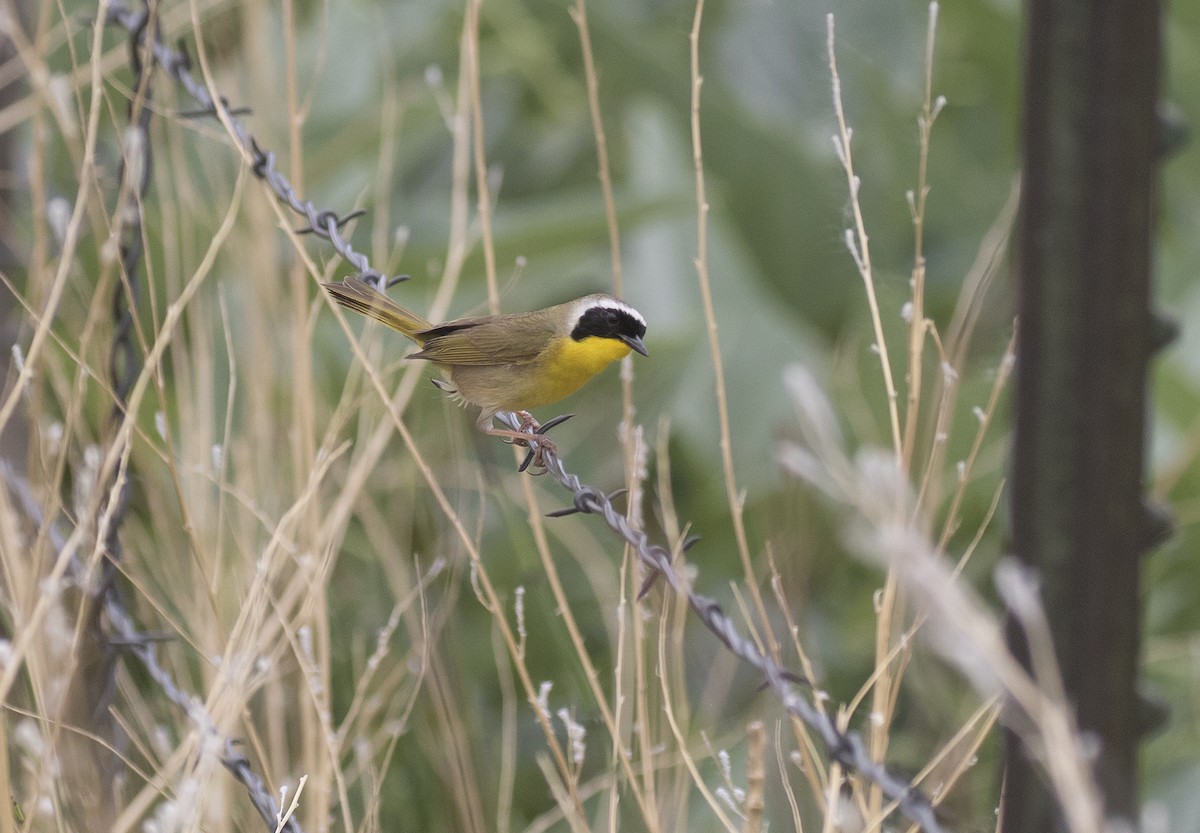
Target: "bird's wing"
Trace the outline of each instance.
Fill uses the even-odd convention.
[[[533,361],[554,335],[552,327],[539,324],[537,319],[530,320],[524,315],[512,315],[498,320],[493,317],[455,320],[418,333],[423,340],[423,349],[409,357],[424,359],[442,365],[462,365],[477,366],[523,364]],[[518,343],[514,343],[513,329],[519,329]]]

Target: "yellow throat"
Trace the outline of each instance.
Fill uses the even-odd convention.
[[[613,362],[627,356],[631,351],[629,346],[615,339],[592,337],[577,341],[568,337],[561,340],[547,351],[540,368],[535,402],[530,402],[527,407],[531,408],[554,402],[567,396],[582,387],[586,382]]]

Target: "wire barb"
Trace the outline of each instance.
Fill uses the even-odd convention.
[[[108,644],[115,647],[124,648],[140,647],[151,644],[170,642],[174,641],[178,638],[176,634],[165,632],[139,632],[130,636],[112,637],[108,638]]]
[[[551,518],[558,518],[580,513],[589,514],[595,511],[592,506],[587,504],[586,498],[590,498],[590,494],[586,496],[580,495],[576,495],[574,505],[566,508],[553,511],[546,513],[546,517]],[[619,497],[628,493],[628,490],[623,487],[605,495],[605,499],[610,502]]]
[[[807,678],[802,675],[793,672],[783,671],[785,679],[792,683],[811,689],[813,688],[812,682]],[[761,692],[770,688],[770,682],[764,679],[762,683],[758,686],[756,690]]]
[[[318,213],[315,226],[308,226],[296,230],[295,234],[304,235],[330,229],[340,229],[352,220],[365,215],[366,211],[362,209],[357,209],[340,218],[335,212],[327,210]]]
[[[214,108],[198,109],[177,112],[175,117],[187,120],[203,118],[214,118],[218,116],[218,110]],[[253,114],[252,108],[246,106],[230,107],[226,99],[222,95],[221,100],[221,105],[229,115],[237,117]]]
[[[643,600],[657,582],[661,573],[655,569],[648,574],[639,590],[637,597],[638,602]],[[697,535],[689,535],[683,542],[680,547],[680,553],[685,553],[695,544],[701,540],[701,536]]]

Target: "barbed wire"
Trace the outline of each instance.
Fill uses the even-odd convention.
[[[343,216],[336,212],[317,208],[312,201],[301,199],[289,179],[276,168],[276,155],[261,148],[245,124],[236,114],[244,110],[229,110],[223,97],[219,99],[192,73],[190,55],[182,46],[174,48],[164,43],[156,33],[152,33],[149,45],[157,65],[179,84],[199,106],[197,110],[182,114],[187,117],[218,116],[218,104],[226,109],[226,122],[244,153],[251,159],[251,172],[267,184],[283,204],[305,219],[309,225],[301,231],[329,241],[334,250],[356,269],[358,277],[382,287],[391,286],[407,276],[389,277],[371,267],[365,254],[358,252],[340,232],[340,227],[357,215],[357,211]],[[134,33],[144,28],[148,12],[145,7],[131,8],[118,0],[109,4],[106,10],[106,21]]]
[[[710,632],[735,655],[758,670],[787,712],[802,720],[820,736],[832,760],[858,773],[871,782],[911,820],[929,833],[943,833],[932,802],[909,781],[889,771],[883,764],[872,759],[860,735],[852,731],[841,731],[830,715],[816,707],[796,689],[802,680],[762,651],[753,640],[743,634],[715,599],[694,591],[674,564],[671,553],[661,545],[652,542],[646,532],[634,526],[612,503],[618,493],[609,494],[583,483],[580,477],[568,471],[554,448],[543,445],[533,450],[523,466],[532,461],[573,494],[573,509],[551,513],[554,517],[573,512],[600,515],[611,530],[628,543],[651,576],[642,591],[648,590],[655,575],[662,578],[678,596],[684,597],[695,614]],[[524,430],[537,440],[539,428],[523,424],[515,415],[501,414],[497,417],[516,430]]]
[[[104,613],[112,606],[121,606],[117,567],[122,558],[121,529],[132,499],[132,484],[125,469],[130,440],[122,428],[127,416],[130,394],[142,370],[143,358],[135,339],[135,316],[140,294],[143,247],[143,205],[151,180],[152,156],[148,133],[151,114],[153,63],[146,65],[142,52],[147,33],[154,30],[156,21],[148,13],[128,37],[129,63],[132,76],[131,91],[126,110],[127,122],[121,141],[121,157],[113,215],[118,248],[119,273],[111,294],[112,337],[108,370],[113,399],[109,417],[110,450],[107,458],[115,463],[104,470],[96,487],[97,500],[92,525],[98,538],[101,557],[94,580],[80,558],[69,562],[70,575],[79,592],[81,636],[74,649],[77,660],[72,668],[66,696],[68,719],[105,742],[92,748],[96,763],[95,776],[100,782],[115,780],[120,762],[116,751],[123,736],[112,709],[123,638],[114,639]],[[115,808],[108,805],[114,792],[109,784],[98,793],[107,806],[95,810],[103,815]]]
[[[103,610],[111,632],[106,641],[138,659],[151,679],[158,685],[169,701],[186,714],[201,734],[218,740],[222,747],[221,763],[246,787],[251,802],[270,830],[276,833],[303,833],[301,826],[291,817],[282,827],[278,827],[280,808],[260,777],[252,769],[244,754],[239,751],[237,742],[223,736],[197,696],[180,687],[158,659],[157,640],[139,629],[117,593],[109,593],[104,597]],[[58,524],[46,520],[42,507],[25,477],[16,471],[9,462],[0,459],[0,479],[17,499],[23,513],[35,527],[45,530],[52,549],[60,554],[69,545]],[[84,575],[85,567],[77,556],[72,556],[67,572],[75,579]]]
[[[142,369],[142,358],[134,339],[136,311],[140,295],[143,248],[144,201],[151,182],[153,159],[149,130],[151,115],[151,80],[156,66],[162,67],[211,113],[215,115],[212,96],[188,71],[186,55],[166,47],[159,36],[157,21],[148,4],[136,9],[117,4],[109,5],[105,23],[121,25],[129,34],[129,62],[133,77],[115,213],[120,227],[119,247],[121,278],[112,295],[114,331],[109,370],[114,398],[111,421],[116,425],[127,417],[128,397]],[[169,700],[184,712],[202,735],[219,740],[222,765],[243,785],[251,802],[268,829],[277,833],[304,833],[294,817],[280,822],[281,811],[274,797],[233,739],[223,736],[198,697],[182,689],[159,661],[156,639],[140,630],[126,608],[117,582],[115,566],[121,557],[120,531],[129,508],[132,482],[119,464],[114,468],[103,494],[112,494],[113,506],[101,506],[100,517],[108,516],[104,534],[105,561],[99,592],[104,604],[95,606],[92,625],[113,659],[120,654],[113,647],[135,657]],[[350,262],[367,261],[336,234],[340,221],[328,219],[308,203],[300,203],[287,180],[275,172],[273,157],[256,153],[256,174],[266,179],[289,205],[312,219],[314,233],[327,238]],[[258,150],[243,127],[238,133],[240,140]],[[82,578],[85,566],[75,558],[72,573]],[[112,635],[104,635],[100,622],[101,607]],[[28,498],[22,502],[32,517],[37,503]],[[103,686],[110,698],[115,686]],[[115,674],[115,660],[107,673]],[[325,234],[317,221],[326,222]],[[11,484],[14,473],[6,471]],[[107,705],[96,711],[108,712]]]
[[[153,157],[149,136],[152,96],[153,63],[145,65],[142,52],[146,34],[156,32],[156,21],[147,13],[129,36],[129,61],[133,78],[127,110],[128,125],[123,136],[116,205],[114,211],[118,231],[120,275],[112,294],[111,309],[114,328],[109,360],[109,376],[113,394],[110,423],[115,443],[128,442],[119,429],[128,409],[128,398],[142,369],[143,360],[135,340],[135,316],[140,296],[143,241],[144,200],[150,187]],[[97,528],[104,528],[104,557],[98,594],[106,596],[118,592],[115,585],[116,566],[122,556],[120,530],[129,507],[132,484],[119,465],[114,465],[100,493],[110,496],[111,506],[101,500],[97,515]],[[112,458],[118,460],[125,458],[123,447]],[[108,521],[102,525],[98,520],[106,517]]]
[[[825,744],[830,758],[875,784],[902,813],[929,833],[944,833],[930,800],[912,784],[872,759],[858,732],[840,730],[831,716],[815,706],[797,690],[798,677],[760,650],[753,640],[743,635],[715,599],[693,591],[673,564],[670,552],[617,512],[609,495],[582,482],[551,449],[541,448],[540,461],[548,473],[573,495],[574,509],[581,513],[600,515],[612,530],[633,548],[640,562],[685,599],[700,621],[732,653],[759,671],[786,711],[813,729]],[[365,255],[354,250],[338,229],[358,212],[345,215],[317,208],[311,201],[301,199],[288,179],[275,168],[275,154],[262,149],[240,119],[226,108],[230,127],[238,143],[251,160],[251,171],[271,188],[279,200],[308,221],[306,231],[330,242],[335,251],[356,269],[358,277],[386,288],[404,277],[391,278],[373,269]],[[192,74],[190,58],[184,49],[168,47],[148,24],[149,10],[113,2],[107,7],[106,22],[125,28],[135,39],[147,37],[153,60],[198,103],[200,110],[186,115],[218,116],[218,101],[207,87]],[[158,662],[155,644],[140,633],[118,598],[110,593],[105,610],[111,622],[168,697],[205,731],[217,731],[196,698],[177,686],[169,673]],[[246,787],[253,805],[273,830],[280,812],[271,794],[232,741],[225,738],[223,764]],[[298,824],[289,818],[282,830],[300,833]],[[521,424],[514,415],[500,415],[510,418],[514,429]]]

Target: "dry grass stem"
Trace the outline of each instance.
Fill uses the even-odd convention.
[[[710,361],[713,371],[719,430],[719,443],[726,496],[738,552],[741,560],[745,581],[754,602],[756,613],[775,654],[777,650],[752,562],[744,517],[744,498],[738,487],[734,465],[725,373],[710,282],[708,256],[708,216],[710,209],[707,197],[703,159],[700,98],[703,79],[700,69],[700,34],[705,0],[697,0],[691,30],[689,34],[691,86],[691,134],[697,213],[697,254],[694,264],[696,269],[706,325]]]

